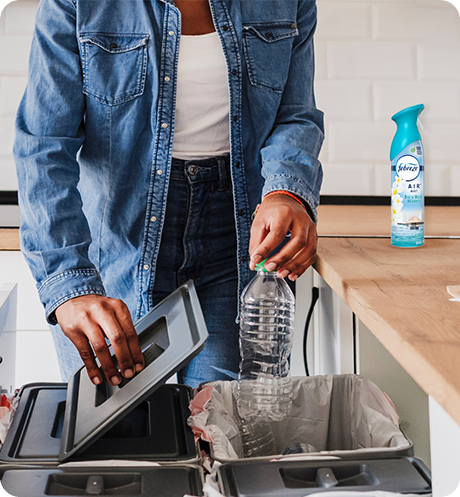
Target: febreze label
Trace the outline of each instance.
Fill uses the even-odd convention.
[[[413,142],[394,158],[391,164],[392,191],[391,198],[391,207],[392,211],[391,222],[391,244],[400,247],[417,247],[424,244],[424,156],[422,142],[418,141]]]

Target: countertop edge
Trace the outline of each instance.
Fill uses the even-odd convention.
[[[349,286],[346,282],[319,252],[313,267],[344,302],[369,329],[380,342],[425,392],[436,400],[460,426],[460,393],[439,371],[432,363],[428,362],[415,346],[408,341],[403,339],[400,334],[389,325],[381,315],[369,308],[363,314],[363,308],[360,304],[359,292]],[[385,333],[380,330],[385,327]]]

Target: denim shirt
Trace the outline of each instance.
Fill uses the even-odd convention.
[[[166,206],[175,122],[175,91],[181,27],[180,13],[171,0],[40,0],[30,58],[28,85],[18,111],[14,152],[17,168],[21,214],[21,247],[33,274],[49,322],[55,324],[54,310],[68,299],[87,294],[106,295],[124,300],[135,321],[152,307],[152,292]],[[239,291],[251,278],[248,252],[252,212],[263,196],[274,190],[286,190],[302,198],[309,207],[315,220],[322,174],[318,156],[323,139],[323,114],[316,108],[313,90],[314,66],[313,35],[316,24],[316,5],[314,0],[210,0],[211,11],[227,62],[230,100],[230,125],[231,167],[238,246]]]

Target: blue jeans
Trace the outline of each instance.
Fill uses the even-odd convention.
[[[239,328],[236,323],[238,282],[237,269],[237,247],[229,157],[225,156],[197,161],[193,160],[185,161],[173,158],[165,222],[157,265],[155,282],[152,295],[152,304],[156,305],[185,281],[193,278],[207,326],[209,336],[201,353],[178,373],[178,381],[193,387],[205,381],[236,379],[239,365]],[[61,337],[69,342],[58,329],[57,347],[64,382],[82,363],[75,348],[71,349]]]

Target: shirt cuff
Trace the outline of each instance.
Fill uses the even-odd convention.
[[[284,175],[279,175],[267,179],[262,192],[262,198],[271,192],[283,190],[293,194],[301,200],[306,208],[307,212],[313,221],[317,224],[317,207],[319,203],[319,199],[315,198],[314,194],[298,179]]]
[[[42,285],[39,289],[39,296],[45,308],[47,322],[53,325],[57,324],[55,313],[56,308],[70,299],[84,295],[96,294],[97,295],[106,296],[105,290],[100,275],[96,269],[80,269],[78,270],[66,270],[55,274],[49,277]]]

